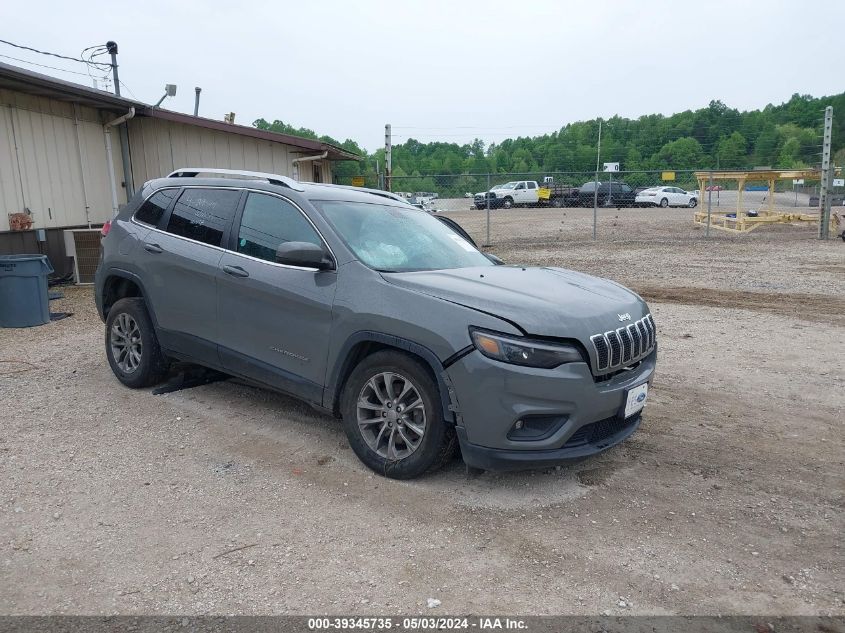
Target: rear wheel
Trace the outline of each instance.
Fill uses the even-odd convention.
[[[669,206],[667,198],[663,198],[660,203],[661,208],[665,208]]]
[[[437,385],[429,371],[415,358],[394,350],[386,350],[371,355],[358,365],[347,380],[342,397],[342,415],[344,429],[351,446],[361,461],[377,473],[396,479],[410,479],[440,467],[454,454],[456,438],[454,430],[444,419]]]
[[[125,385],[132,388],[148,387],[161,382],[167,371],[167,362],[161,351],[152,322],[142,298],[125,298],[118,301],[111,307],[106,321],[105,336],[105,344],[108,361],[115,376]]]

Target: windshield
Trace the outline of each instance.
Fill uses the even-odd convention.
[[[517,182],[509,182],[502,185],[494,187],[496,189],[514,189],[517,184]]]
[[[336,201],[315,202],[340,236],[358,259],[368,266],[382,272],[401,272],[446,269],[494,265],[490,260],[462,237],[430,215],[414,208],[356,202]]]

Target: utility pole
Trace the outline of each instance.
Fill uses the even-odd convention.
[[[821,181],[820,202],[819,239],[829,239],[829,225],[831,209],[831,197],[830,193],[832,185],[833,171],[830,160],[831,148],[832,126],[833,110],[832,106],[828,106],[825,110]]]
[[[593,225],[593,240],[597,240],[597,213],[598,191],[599,182],[598,179],[600,160],[601,134],[602,128],[602,120],[599,119],[598,139],[597,146],[597,158],[595,174],[594,187]]]
[[[602,120],[599,118],[598,138],[597,147],[597,153],[596,172],[600,171],[599,170],[600,162],[601,135],[602,131]]]
[[[391,128],[391,124],[385,124],[385,187],[387,191],[392,191],[392,147]]]
[[[118,131],[124,175],[124,185],[126,192],[126,197],[127,201],[131,198],[134,193],[134,186],[130,159],[129,148],[128,126],[125,121],[118,127]],[[111,57],[115,95],[120,97],[120,85],[117,60],[118,46],[113,40],[106,43],[107,50]]]
[[[120,96],[120,85],[118,71],[117,59],[118,47],[117,43],[113,41],[110,41],[106,43],[107,50],[111,57],[111,64],[113,72],[114,89],[116,96]]]

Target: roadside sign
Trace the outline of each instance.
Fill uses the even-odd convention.
[[[833,179],[833,186],[836,187],[841,187],[845,186],[845,179]]]
[[[793,185],[803,185],[804,183],[804,179],[793,179]]]
[[[363,187],[365,184],[365,178],[362,176],[354,176],[352,179],[352,186],[359,187]]]
[[[603,163],[603,170],[606,172],[620,172],[620,163],[616,162],[610,163]]]
[[[676,175],[674,171],[663,171],[662,174],[662,180],[667,181],[673,181],[676,179]]]

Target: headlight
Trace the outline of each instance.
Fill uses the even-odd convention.
[[[550,369],[569,362],[583,362],[583,358],[579,350],[574,346],[563,344],[553,344],[511,337],[479,330],[471,329],[470,333],[474,346],[484,355],[492,359],[511,364],[533,367]]]

